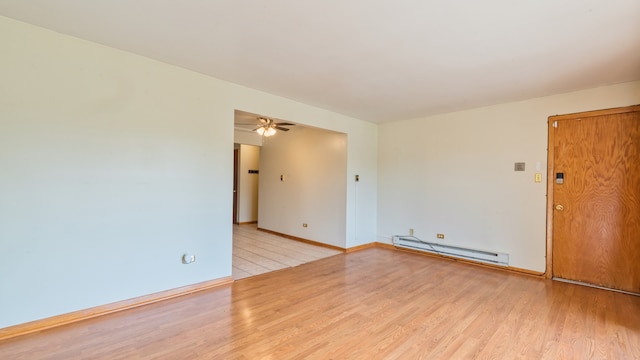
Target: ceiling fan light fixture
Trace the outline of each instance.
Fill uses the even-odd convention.
[[[257,126],[251,131],[255,131],[259,136],[268,137],[275,135],[277,132],[281,131],[286,132],[290,130],[287,126],[292,126],[296,124],[284,122],[276,122],[269,118],[261,117],[257,117],[258,123],[254,125],[249,123],[245,124],[241,123],[235,123],[241,125],[252,125]]]
[[[263,136],[268,137],[273,135],[276,133],[276,129],[272,127],[264,126],[257,128],[256,131],[260,136]]]

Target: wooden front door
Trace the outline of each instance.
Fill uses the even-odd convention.
[[[549,117],[549,140],[553,150],[550,177],[552,192],[552,272],[554,277],[571,280],[640,294],[640,106]]]

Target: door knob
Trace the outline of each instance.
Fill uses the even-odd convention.
[[[556,204],[555,207],[555,209],[559,211],[563,211],[564,210],[564,206],[560,204]]]

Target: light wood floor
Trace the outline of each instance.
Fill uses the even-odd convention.
[[[262,231],[258,231],[256,224],[233,225],[233,241],[232,278],[236,280],[298,265],[341,253],[341,251],[313,245],[289,239]]]
[[[489,269],[442,259],[379,248],[370,248],[356,252],[337,255],[280,271],[252,277],[206,291],[22,337],[0,342],[0,358],[7,359],[528,359],[640,359],[640,297]]]

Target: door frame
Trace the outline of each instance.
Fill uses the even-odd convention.
[[[232,224],[238,224],[238,208],[239,207],[238,200],[238,189],[239,155],[239,149],[234,148],[233,171],[233,205]]]
[[[545,277],[549,279],[554,278],[553,269],[553,222],[554,186],[555,182],[554,173],[554,145],[555,141],[554,134],[554,122],[558,120],[583,118],[607,115],[611,115],[630,112],[636,112],[640,111],[640,105],[629,106],[568,114],[548,116],[548,133],[547,156],[547,219],[546,266]]]

